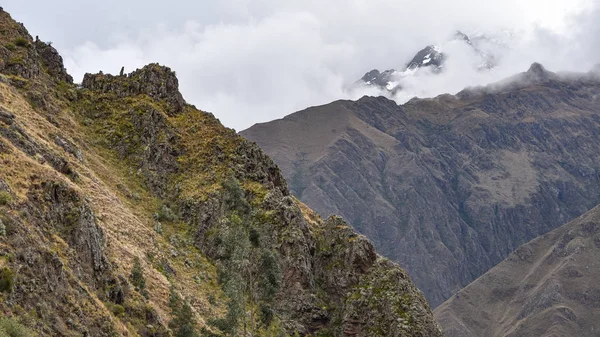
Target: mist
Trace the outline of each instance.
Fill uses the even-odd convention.
[[[118,73],[123,65],[128,73],[152,61],[167,65],[177,72],[182,93],[188,102],[213,113],[227,126],[241,131],[255,123],[276,119],[305,108],[339,99],[355,99],[363,95],[390,95],[373,88],[348,89],[370,69],[400,69],[422,48],[431,44],[441,44],[448,59],[441,74],[434,77],[428,69],[422,69],[403,84],[404,89],[392,98],[400,104],[414,96],[429,97],[444,93],[455,93],[466,87],[491,83],[526,70],[532,62],[539,62],[552,71],[588,71],[600,61],[600,6],[593,0],[508,1],[434,0],[425,3],[416,0],[394,1],[390,0],[318,1],[234,0],[212,1],[173,1],[169,3],[135,0],[125,2],[112,0],[102,2],[63,0],[50,2],[39,0],[7,0],[2,6],[43,40],[51,40],[63,57],[68,71],[80,82],[86,72]],[[464,46],[447,38],[457,30],[470,34],[496,34],[507,31],[515,33],[505,46],[489,46],[499,55],[496,68],[486,71],[477,70],[478,56]]]

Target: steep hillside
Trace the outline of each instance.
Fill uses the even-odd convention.
[[[399,266],[378,255],[366,237],[356,234],[339,216],[323,220],[291,195],[277,166],[256,146],[222,126],[214,116],[185,103],[173,71],[156,63],[120,76],[87,73],[81,86],[74,86],[53,46],[31,38],[25,29],[0,8],[0,314],[0,336],[9,325],[21,329],[22,335],[70,336],[442,336],[424,297]]]
[[[349,220],[357,230],[373,240],[380,253],[404,265],[432,305],[436,306],[499,262],[520,245],[569,221],[600,203],[600,78],[592,74],[555,74],[534,63],[529,71],[488,87],[466,89],[455,96],[443,95],[433,99],[414,99],[401,106],[383,97],[365,97],[355,102],[341,101],[295,113],[280,120],[256,125],[240,133],[245,137],[256,142],[274,159],[290,182],[292,193],[322,215],[338,214]]]
[[[600,282],[600,206],[571,222],[520,247],[505,260],[472,283],[436,309],[436,317],[444,329],[446,337],[511,336],[538,336],[542,337],[561,336],[598,336],[600,329]]]

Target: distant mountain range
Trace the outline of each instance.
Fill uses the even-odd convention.
[[[384,97],[364,97],[356,101],[339,101],[297,112],[279,120],[255,125],[240,134],[258,143],[280,166],[295,195],[322,215],[339,214],[350,220],[357,230],[369,237],[383,254],[405,266],[434,308],[501,261],[522,244],[571,220],[600,203],[600,79],[591,73],[579,74],[557,74],[546,70],[539,64],[533,64],[528,71],[489,86],[466,89],[455,95],[443,95],[429,99],[413,99],[401,106]]]
[[[375,87],[388,92],[395,93],[403,88],[402,83],[407,77],[414,76],[415,72],[420,69],[427,69],[436,74],[441,73],[449,56],[444,50],[444,45],[451,43],[463,43],[471,49],[474,55],[479,61],[474,67],[481,71],[488,70],[496,66],[497,56],[495,50],[508,48],[508,44],[514,33],[507,31],[496,35],[475,34],[471,37],[460,31],[456,31],[449,40],[442,43],[434,45],[429,45],[417,52],[411,60],[407,62],[400,70],[392,69],[381,71],[374,69],[368,72],[359,80],[353,85],[360,86]]]

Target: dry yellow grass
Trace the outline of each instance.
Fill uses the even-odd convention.
[[[64,111],[56,116],[60,128],[51,123],[41,114],[35,111],[16,88],[0,82],[0,107],[15,114],[15,123],[39,144],[60,155],[72,165],[79,176],[75,183],[48,165],[28,156],[0,137],[0,142],[10,150],[6,153],[0,152],[0,177],[8,183],[20,202],[24,201],[32,184],[43,180],[62,181],[86,198],[97,216],[97,222],[104,232],[106,241],[106,253],[115,268],[115,273],[127,276],[131,270],[134,258],[138,257],[142,262],[148,290],[151,295],[149,303],[155,308],[165,324],[169,321],[169,291],[172,282],[181,296],[194,299],[191,303],[199,314],[217,317],[225,312],[220,299],[216,306],[208,302],[208,296],[221,297],[216,281],[216,269],[194,249],[175,258],[164,254],[172,248],[168,240],[169,235],[161,235],[154,230],[152,215],[160,203],[145,189],[141,180],[110,151],[85,141],[87,129],[73,120],[72,113]],[[53,135],[67,138],[82,149],[84,159],[81,163],[54,143]],[[172,268],[176,271],[177,277],[171,281],[156,268],[147,256],[168,259]],[[188,256],[195,259],[196,264],[201,266],[208,279],[197,281],[193,278],[199,270],[186,267],[184,261]],[[98,307],[108,315],[109,311],[99,299],[82,282],[81,286],[89,294]],[[50,245],[58,251],[64,251],[66,244],[56,235]],[[132,335],[125,324],[115,318],[119,332],[125,335]],[[135,200],[131,198],[130,192],[136,194]],[[203,319],[199,316],[198,321],[203,324]]]

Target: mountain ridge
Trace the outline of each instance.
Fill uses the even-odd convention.
[[[342,101],[302,111],[287,118],[255,126],[239,134],[258,143],[279,165],[290,182],[294,194],[321,214],[339,214],[350,220],[359,232],[372,239],[382,253],[405,266],[434,307],[502,260],[521,244],[565,223],[595,206],[599,201],[597,192],[599,163],[596,159],[598,138],[597,125],[599,77],[591,73],[574,74],[550,72],[534,63],[529,71],[492,85],[465,89],[456,95],[441,95],[435,98],[413,99],[401,106],[384,97],[364,97],[354,102]],[[334,109],[346,112],[346,119],[335,129],[335,117],[327,121],[327,112]],[[322,136],[332,142],[320,142]],[[347,120],[361,121],[348,124]]]

